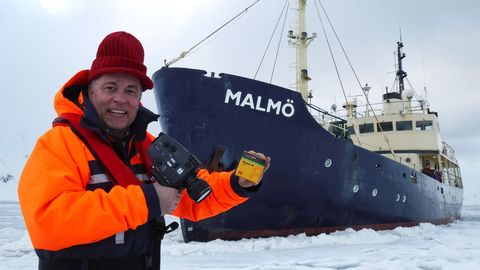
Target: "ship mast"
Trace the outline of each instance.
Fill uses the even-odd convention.
[[[401,49],[403,48],[403,42],[401,41],[399,42],[397,42],[397,53],[398,69],[396,73],[397,78],[399,82],[399,90],[400,96],[404,90],[404,78],[407,77],[407,73],[403,70],[402,59],[405,58],[405,53],[402,53]]]
[[[310,42],[317,36],[314,32],[311,37],[308,37],[306,30],[305,10],[306,4],[306,0],[298,0],[297,5],[298,10],[297,29],[296,33],[289,29],[288,38],[290,38],[289,43],[294,45],[296,48],[296,88],[298,92],[300,92],[304,100],[307,102],[309,97],[308,81],[312,79],[308,76],[307,61],[307,48]]]

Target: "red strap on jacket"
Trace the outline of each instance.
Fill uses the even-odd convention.
[[[131,185],[140,185],[140,182],[132,170],[123,162],[121,160],[108,143],[103,140],[94,132],[81,126],[80,123],[81,116],[74,114],[62,114],[53,121],[53,126],[70,126],[72,130],[85,144],[91,152],[92,154],[102,166],[112,183],[124,187]],[[146,139],[135,144],[137,150],[143,160],[147,170],[147,175],[151,175],[151,161],[147,154],[147,149],[151,143],[147,137]]]

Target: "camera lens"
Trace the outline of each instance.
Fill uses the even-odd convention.
[[[211,188],[208,184],[208,183],[201,179],[199,179],[193,176],[190,176],[185,182],[185,187],[187,190],[188,195],[192,198],[191,199],[197,203],[199,203],[208,196],[211,192]]]

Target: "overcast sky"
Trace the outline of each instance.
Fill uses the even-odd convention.
[[[123,30],[134,34],[143,43],[149,76],[162,67],[164,59],[171,60],[194,45],[221,25],[251,4],[255,0],[110,0],[106,1],[92,0],[2,0],[0,11],[0,84],[2,96],[0,100],[0,174],[11,173],[17,178],[37,138],[49,128],[54,117],[53,97],[60,86],[76,72],[90,67],[98,46],[103,37],[114,31]],[[323,4],[353,64],[362,84],[367,83],[373,88],[369,97],[378,102],[386,86],[391,87],[394,77],[394,51],[401,31],[407,57],[404,64],[409,80],[420,95],[425,95],[424,86],[432,109],[438,112],[444,140],[455,148],[464,179],[466,196],[470,197],[480,193],[479,177],[480,173],[480,114],[478,110],[480,85],[479,55],[480,37],[480,1],[474,0],[447,1],[443,0],[411,0],[403,1],[385,0],[322,0]],[[244,15],[189,56],[174,66],[186,67],[253,77],[285,1],[281,0],[261,0]],[[336,102],[339,108],[344,98],[339,88],[313,0],[308,0],[308,33],[316,32],[318,36],[309,47],[309,75],[313,78],[309,85],[314,95],[314,103],[326,109]],[[294,72],[288,67],[294,60],[294,50],[289,48],[285,39],[287,29],[294,29],[293,22],[294,10],[289,10],[289,17],[284,30],[280,54],[272,82],[287,87],[294,82]],[[360,93],[351,72],[347,74],[345,61],[339,54],[337,59],[348,94],[355,95]],[[269,82],[275,51],[270,49],[257,78]],[[143,104],[156,112],[153,94],[151,90],[143,96]],[[0,194],[4,198],[15,198],[15,194],[7,191],[14,190],[0,186]],[[270,47],[276,48],[280,36],[277,32]],[[329,32],[335,54],[339,53],[338,46]],[[152,125],[151,131],[158,132],[159,128]]]

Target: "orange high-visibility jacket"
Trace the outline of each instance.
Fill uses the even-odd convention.
[[[95,243],[125,231],[135,231],[141,226],[160,216],[160,207],[152,184],[132,185],[125,188],[118,185],[107,188],[87,188],[88,185],[96,184],[101,175],[92,170],[95,159],[84,143],[74,134],[69,126],[55,126],[39,138],[25,166],[19,182],[18,192],[20,204],[31,240],[35,249],[39,250],[56,251],[80,245]],[[195,221],[211,217],[227,210],[247,200],[247,195],[230,172],[210,173],[206,170],[199,170],[198,177],[207,181],[212,188],[212,194],[199,204],[194,203],[184,191],[178,206],[172,214],[179,217]],[[64,90],[73,85],[87,84],[88,70],[84,70],[73,76],[59,91],[55,96],[54,105],[57,114],[68,113],[83,115],[80,105],[83,101],[80,94],[77,104],[64,96]],[[144,163],[138,153],[130,161],[132,167]],[[152,136],[148,134],[147,139],[152,140]]]

